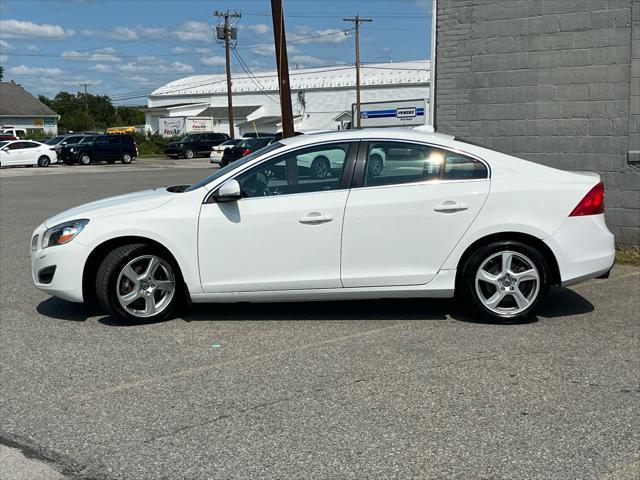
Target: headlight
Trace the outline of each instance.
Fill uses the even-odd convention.
[[[70,148],[70,152],[72,152],[73,154],[74,150],[73,148],[72,148]]]
[[[78,235],[89,222],[89,219],[80,219],[57,225],[45,231],[42,240],[42,249],[52,246],[62,245],[69,242]]]

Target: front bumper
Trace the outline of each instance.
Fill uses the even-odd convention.
[[[45,292],[62,299],[74,302],[83,302],[82,283],[84,266],[90,253],[90,248],[83,245],[75,239],[67,244],[42,249],[40,244],[45,229],[42,225],[32,235],[38,235],[37,249],[31,251],[31,262],[32,278],[36,287]],[[51,279],[46,276],[42,279],[49,282],[45,283],[39,278],[40,272],[51,273],[51,267],[56,267]]]
[[[612,269],[615,259],[615,237],[607,228],[603,214],[586,216],[568,217],[556,232],[544,240],[553,252],[558,264],[562,286],[572,285],[586,280],[604,275]]]

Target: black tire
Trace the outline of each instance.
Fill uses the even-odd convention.
[[[121,162],[124,164],[129,164],[133,161],[134,157],[131,153],[127,152],[124,152],[122,155]]]
[[[50,164],[50,159],[46,155],[42,155],[38,160],[38,166],[41,167],[48,167]]]
[[[507,324],[524,322],[533,314],[549,292],[550,282],[549,266],[543,255],[536,249],[526,244],[515,241],[499,241],[482,246],[467,259],[461,270],[461,276],[457,285],[458,297],[464,301],[465,305],[480,317],[491,322]],[[537,289],[534,287],[536,280],[517,280],[512,276],[530,269],[526,262],[530,262],[538,274]],[[502,261],[502,256],[514,253],[508,275],[504,275],[501,271],[502,266],[496,263]],[[500,280],[493,283],[481,281],[476,282],[476,276],[480,271],[481,266],[485,273],[491,273]],[[494,311],[484,303],[481,297],[482,295],[487,302],[494,295],[499,295],[494,298],[503,298],[494,306]],[[520,305],[517,301],[516,296],[525,298],[528,303],[527,307]],[[494,268],[492,272],[486,268]],[[513,269],[520,271],[512,273]],[[524,295],[514,295],[518,293]]]
[[[384,162],[382,156],[378,154],[374,154],[369,157],[368,166],[368,171],[371,176],[379,176],[382,171],[384,167]]]
[[[183,281],[179,268],[171,257],[164,252],[143,243],[123,245],[111,251],[104,259],[98,270],[96,277],[96,295],[100,304],[112,317],[125,323],[136,324],[159,322],[170,318],[174,316],[179,306],[183,305],[184,293],[182,289]],[[159,258],[171,267],[174,278],[174,292],[171,298],[159,313],[144,317],[132,314],[121,305],[117,294],[118,282],[121,272],[129,263],[137,258],[151,255]],[[134,285],[133,289],[138,288]]]
[[[187,150],[184,150],[183,154],[186,160],[187,159],[193,159],[195,155],[193,150],[189,149],[185,149]]]
[[[327,157],[323,155],[318,155],[320,156],[315,157],[310,166],[310,174],[311,178],[316,179],[321,179],[325,178],[329,176],[331,172],[331,168],[330,163]]]
[[[109,159],[105,161],[109,164],[115,164],[116,160],[112,159]]]
[[[81,154],[78,160],[81,165],[89,165],[92,161],[92,160],[89,154],[85,153],[84,153],[82,154]]]

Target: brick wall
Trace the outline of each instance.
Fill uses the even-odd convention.
[[[544,164],[569,170],[590,170],[602,173],[607,190],[607,223],[621,245],[640,245],[640,0],[437,0],[436,67],[436,129],[441,132],[464,136],[493,148]]]

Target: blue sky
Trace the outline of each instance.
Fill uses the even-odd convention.
[[[146,94],[169,81],[191,75],[224,72],[224,48],[214,40],[213,27],[219,20],[212,15],[214,10],[233,10],[243,13],[238,25],[237,53],[253,72],[275,68],[269,0],[0,0],[0,62],[5,68],[5,79],[19,82],[32,93],[52,96],[60,90],[78,92],[80,83],[90,83],[89,92],[108,95],[121,104],[144,104]],[[370,63],[427,59],[430,55],[431,0],[284,0],[290,68],[314,67],[352,63],[354,58],[354,42],[351,23],[342,22],[343,17],[357,14],[374,19],[361,27],[361,61]],[[232,71],[242,73],[239,61],[232,55]]]

